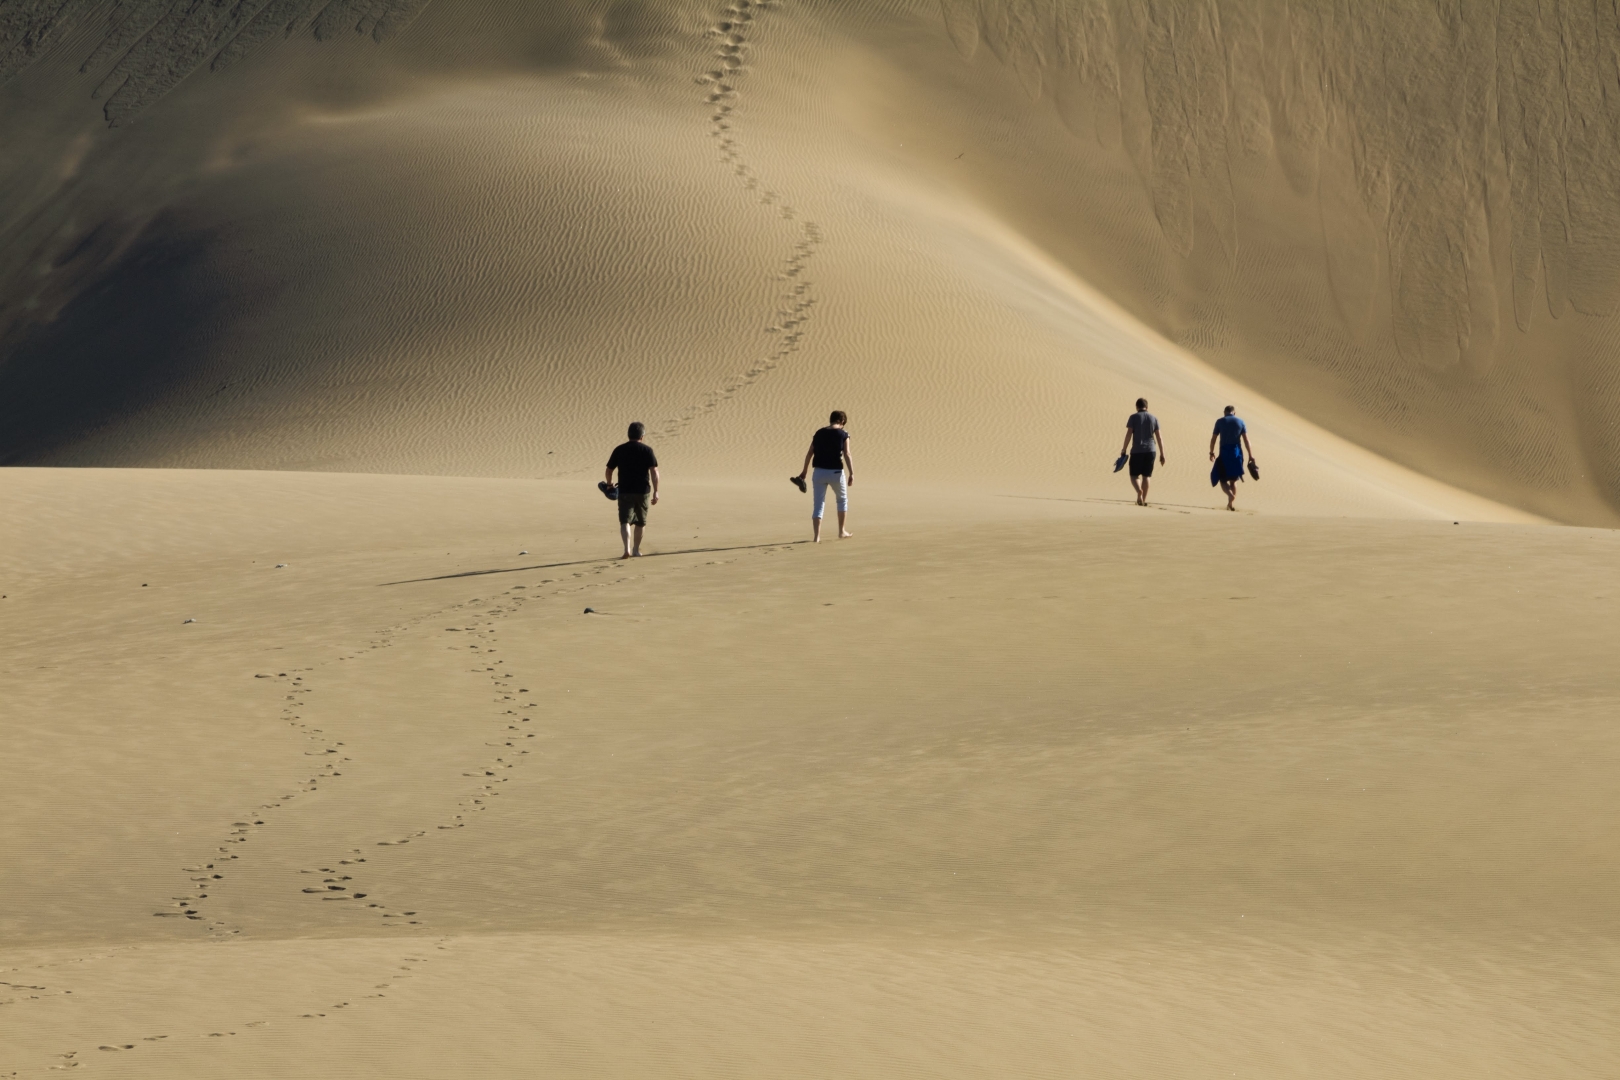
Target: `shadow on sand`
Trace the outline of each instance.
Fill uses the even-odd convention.
[[[1124,505],[1135,505],[1134,500],[1094,497],[1072,498],[1045,496],[999,494],[999,498],[1080,503],[1098,503]],[[1189,513],[1196,511],[1217,512],[1225,508],[1212,506],[1155,502],[1150,502],[1146,508],[1168,512]],[[1254,514],[1251,510],[1238,510],[1242,514]]]
[[[517,567],[467,571],[442,575],[382,583],[378,587],[459,579],[473,577],[522,572],[624,561],[617,557],[610,557]],[[640,558],[654,558],[707,553],[719,553],[789,547],[811,543],[810,539],[770,543],[724,547],[713,547],[649,553]]]

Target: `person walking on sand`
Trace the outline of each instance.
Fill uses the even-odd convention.
[[[1136,400],[1136,412],[1130,415],[1126,422],[1126,433],[1121,452],[1122,457],[1128,455],[1129,475],[1136,497],[1137,506],[1146,506],[1151,478],[1154,470],[1155,458],[1160,465],[1165,464],[1164,444],[1159,422],[1148,410],[1148,402],[1144,397]]]
[[[1211,486],[1218,484],[1228,498],[1227,509],[1235,512],[1236,484],[1244,479],[1244,452],[1248,452],[1251,470],[1258,476],[1258,467],[1249,442],[1245,423],[1235,415],[1235,406],[1227,405],[1224,410],[1224,415],[1215,422],[1210,445],[1210,459],[1213,464],[1211,475]]]
[[[830,413],[829,424],[815,432],[801,472],[789,480],[805,491],[805,477],[813,470],[814,495],[812,516],[813,542],[819,543],[828,487],[832,488],[835,494],[840,538],[849,538],[853,534],[846,528],[848,505],[848,487],[854,483],[853,465],[849,449],[850,436],[846,429],[847,415],[841,409]]]
[[[607,463],[603,491],[610,494],[613,490],[614,472],[618,470],[617,501],[624,560],[642,555],[640,548],[650,506],[658,504],[660,476],[657,457],[653,451],[643,440],[645,428],[641,422],[633,422],[628,426],[628,440],[613,450]]]

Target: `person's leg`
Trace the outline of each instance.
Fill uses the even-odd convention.
[[[1231,480],[1223,480],[1221,483],[1222,490],[1227,495],[1228,501],[1227,509],[1230,511],[1235,511],[1235,504],[1236,482]]]
[[[836,476],[835,488],[840,538],[849,538],[853,534],[846,528],[846,523],[848,508],[848,484],[844,473],[841,469]]]
[[[632,557],[639,557],[641,553],[641,544],[651,507],[651,492],[639,496],[633,507],[633,512],[631,516],[632,530]]]
[[[1140,506],[1146,505],[1151,465],[1143,461],[1143,456],[1138,453],[1133,453],[1129,465],[1129,469],[1132,486],[1136,494],[1136,504]]]
[[[819,543],[820,539],[822,522],[824,515],[829,478],[827,470],[815,469],[813,475],[813,505],[812,510],[813,542]]]
[[[651,495],[637,495],[621,492],[618,504],[621,540],[623,548],[621,559],[629,559],[639,554],[642,532],[646,521],[647,503]]]

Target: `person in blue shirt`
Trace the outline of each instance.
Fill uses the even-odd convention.
[[[1210,459],[1213,464],[1211,475],[1211,486],[1218,484],[1228,499],[1227,510],[1235,511],[1236,484],[1244,479],[1244,454],[1247,449],[1250,460],[1254,460],[1244,422],[1234,415],[1236,407],[1227,405],[1222,417],[1216,421],[1210,444]]]

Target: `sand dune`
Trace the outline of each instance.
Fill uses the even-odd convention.
[[[1187,386],[1190,353],[1307,420],[1424,474],[1547,516],[1609,522],[1605,167],[1600,132],[1542,116],[1584,81],[1597,53],[1548,69],[1548,43],[1590,36],[1563,13],[1538,22],[1507,4],[1494,25],[1420,5],[1376,17],[1348,8],[999,4],[541,6],[443,1],[421,4],[123,5],[118,22],[94,4],[9,7],[6,207],[5,458],[17,464],[152,465],[551,475],[588,467],[573,451],[631,411],[682,442],[691,465],[709,475],[758,476],[757,453],[786,449],[803,399],[836,397],[869,420],[867,444],[892,473],[933,467],[899,432],[927,415],[930,438],[990,420],[986,473],[1057,479],[1062,447],[1105,459],[1120,408],[1143,385],[1209,415],[1225,398]],[[1546,161],[1557,163],[1560,216],[1540,212]]]
[[[1029,156],[978,152],[963,159],[977,197],[1168,338],[1339,433],[1434,476],[1566,519],[1612,522],[1613,349],[1616,125],[1615,103],[1600,90],[1611,79],[1620,21],[1587,5],[1507,2],[1481,10],[1455,5],[1276,4],[943,0],[947,29],[968,64],[944,94],[895,94],[896,112],[970,147],[1001,135]],[[940,86],[941,71],[931,45],[916,45],[905,65],[908,84]]]
[[[247,0],[240,4],[0,0],[0,464],[0,738],[0,1075],[399,1076],[1612,1076],[1620,969],[1613,903],[1615,550],[1611,363],[1610,24],[1579,4],[1380,5],[1070,0],[715,0]],[[792,473],[829,407],[852,413],[855,540],[812,547]],[[598,470],[631,418],[646,421],[668,485],[642,560],[621,564]],[[1264,474],[1227,514],[1206,479],[1209,424],[1231,402],[1247,420]],[[1168,456],[1144,510],[1110,467],[1137,395],[1162,418]]]

